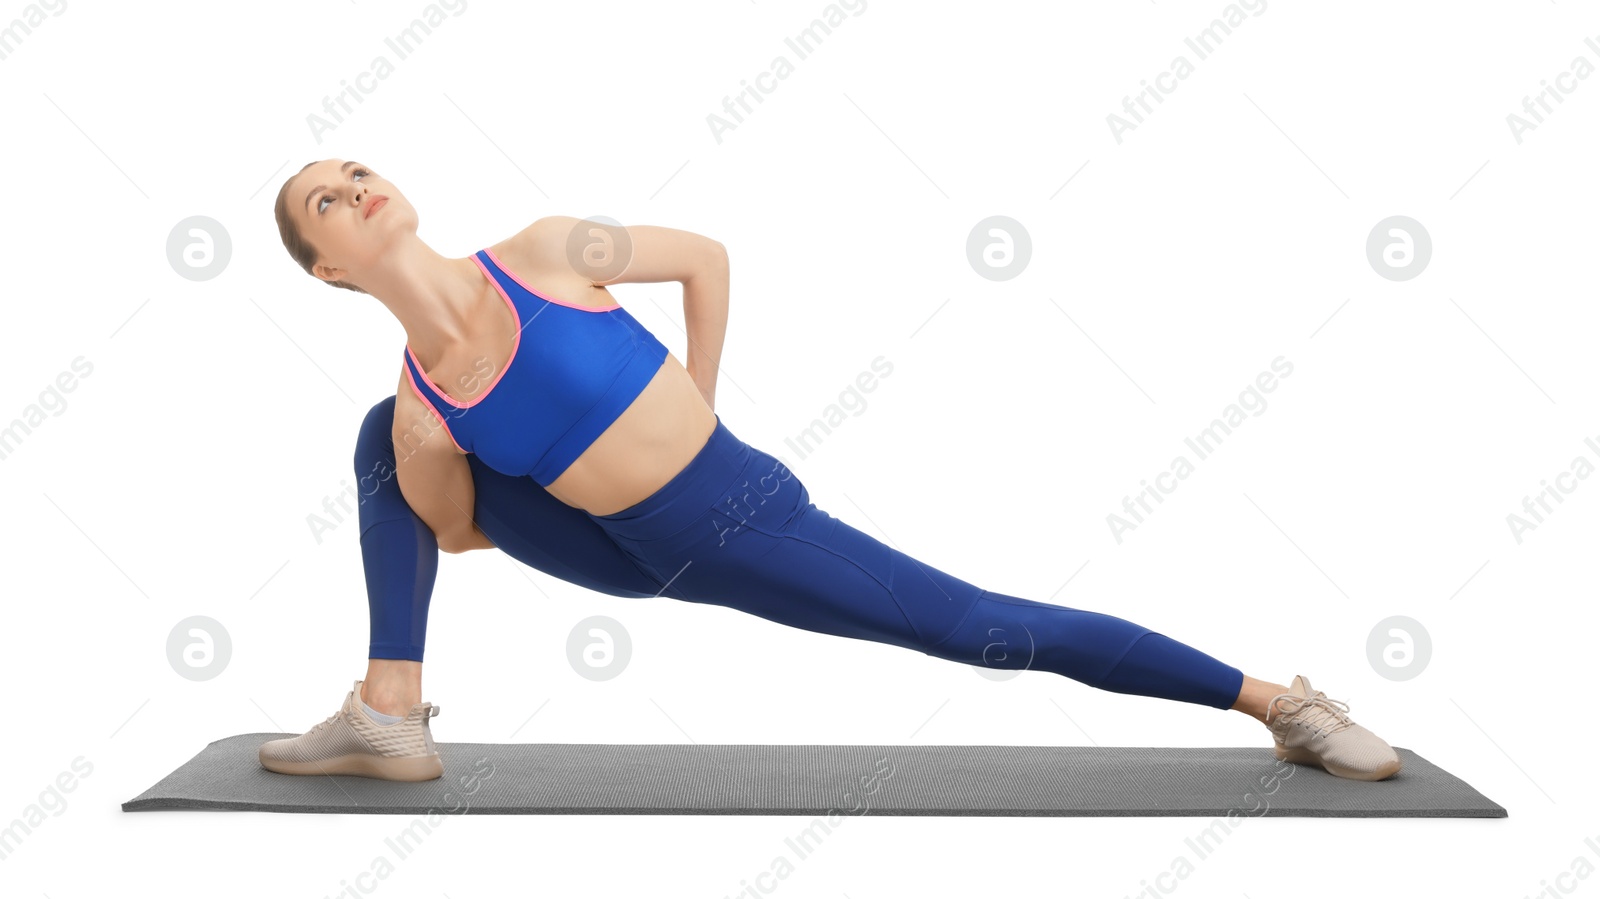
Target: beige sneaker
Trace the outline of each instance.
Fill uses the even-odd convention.
[[[1316,765],[1337,776],[1366,781],[1382,780],[1399,772],[1402,762],[1392,747],[1372,732],[1348,718],[1348,704],[1328,699],[1322,691],[1314,691],[1307,679],[1298,675],[1293,679],[1289,692],[1278,694],[1269,704],[1267,727],[1274,734],[1276,758],[1299,764]]]
[[[267,741],[258,751],[259,763],[268,770],[286,774],[344,774],[396,781],[424,781],[441,777],[444,769],[431,734],[429,719],[438,714],[439,708],[428,702],[415,704],[403,720],[392,725],[381,725],[366,714],[359,699],[362,681],[357,679],[339,711],[300,736]]]

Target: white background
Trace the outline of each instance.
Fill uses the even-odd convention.
[[[387,879],[358,881],[377,895],[465,897],[497,893],[706,896],[1076,895],[1395,894],[1534,895],[1592,850],[1594,780],[1577,774],[1595,729],[1588,696],[1599,480],[1585,480],[1519,544],[1506,519],[1599,439],[1594,262],[1598,78],[1584,80],[1519,144],[1506,118],[1581,56],[1600,66],[1600,15],[1569,2],[1259,7],[1203,61],[1187,46],[1224,4],[865,4],[800,62],[784,42],[823,13],[824,3],[518,4],[470,0],[401,61],[386,43],[425,8],[422,3],[132,4],[71,0],[0,60],[5,115],[1,423],[20,416],[81,355],[94,369],[0,464],[5,556],[5,758],[0,823],[20,814],[80,755],[92,766],[65,804],[0,862],[7,896],[98,897],[142,880],[166,896],[337,896],[410,820],[394,816],[121,812],[119,807],[214,740],[239,733],[301,731],[332,712],[365,666],[367,606],[354,519],[316,542],[306,520],[351,480],[355,431],[367,409],[395,387],[404,331],[375,299],[317,284],[283,252],[270,209],[281,182],[315,158],[360,159],[394,181],[420,210],[422,239],[460,258],[550,214],[692,229],[724,242],[732,260],[731,310],[716,409],[739,437],[788,460],[819,506],[930,563],[993,590],[1127,617],[1282,684],[1302,673],[1380,735],[1460,776],[1511,812],[1508,820],[1250,818],[1183,880],[1162,879],[1208,818],[849,818],[785,878],[764,877],[808,817],[465,816],[448,819]],[[442,557],[423,681],[440,741],[1119,745],[1267,747],[1270,735],[1242,714],[1100,691],[1039,671],[1000,681],[920,653],[781,627],[725,608],[589,594],[492,551]],[[1281,355],[1294,372],[1137,530],[1116,541],[1106,520]],[[568,631],[596,613],[618,620],[634,644],[628,670],[604,683],[578,677],[566,657]],[[1379,277],[1365,255],[1368,231],[1391,214],[1422,222],[1434,245],[1427,269],[1406,282]],[[224,673],[201,683],[178,677],[167,659],[167,633],[190,614],[216,618],[233,641]],[[229,266],[208,282],[179,278],[165,252],[173,225],[194,214],[220,221],[233,241]],[[1032,260],[1010,281],[980,278],[965,253],[970,230],[991,214],[1015,218],[1031,236]],[[1416,677],[1386,678],[1368,657],[1368,633],[1392,614],[1416,619],[1433,647]],[[861,409],[803,460],[786,445],[881,354],[894,365]],[[679,285],[615,286],[618,300],[685,359]],[[1195,69],[1119,144],[1106,118],[1182,54]],[[795,70],[719,143],[706,119],[783,53]],[[395,69],[319,141],[307,119],[382,54]]]

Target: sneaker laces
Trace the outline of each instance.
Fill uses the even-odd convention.
[[[338,719],[345,714],[345,706],[349,704],[350,697],[347,696],[346,704],[342,706],[327,718],[313,726],[305,735],[308,737],[314,735]]]
[[[310,736],[314,735],[327,726],[331,724],[343,714],[342,709],[333,714],[323,721],[316,724],[307,732],[306,736]]]
[[[1319,735],[1336,733],[1351,726],[1353,722],[1348,715],[1349,708],[1347,703],[1329,699],[1323,692],[1317,691],[1312,697],[1302,697],[1289,693],[1278,694],[1269,704],[1268,724],[1273,710],[1279,711],[1280,717],[1286,716],[1291,717],[1305,713],[1307,721],[1317,726]],[[1292,707],[1287,713],[1278,707],[1278,700],[1288,700]]]

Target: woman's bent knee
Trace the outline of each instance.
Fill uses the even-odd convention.
[[[358,477],[369,472],[377,459],[387,458],[393,460],[393,426],[396,397],[390,394],[372,406],[366,414],[358,431],[354,460],[355,471]]]

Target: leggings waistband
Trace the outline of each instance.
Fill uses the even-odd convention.
[[[606,515],[588,515],[610,533],[636,541],[660,539],[677,533],[695,522],[744,474],[755,452],[728,429],[717,414],[715,427],[707,441],[683,469],[654,493],[628,508]]]

